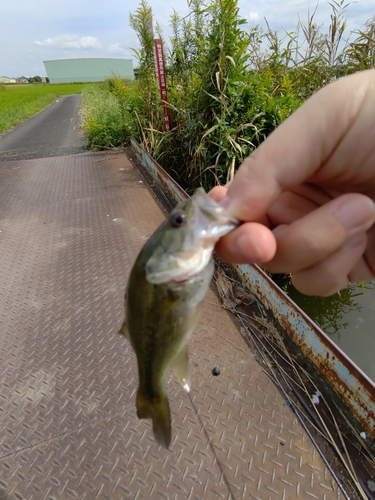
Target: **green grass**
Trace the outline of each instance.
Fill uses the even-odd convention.
[[[138,82],[136,81],[123,80],[117,77],[113,77],[100,85],[87,85],[82,91],[82,107],[80,112],[81,124],[86,135],[90,148],[96,150],[106,149],[124,145],[129,143],[129,137],[138,137],[139,133],[136,117],[136,113],[142,113],[144,105]]]
[[[38,84],[25,84],[21,85],[0,85],[0,134],[9,130],[18,124],[29,118],[49,105],[57,98],[67,94],[71,94],[80,93],[82,89],[86,84],[70,84],[60,85]]]

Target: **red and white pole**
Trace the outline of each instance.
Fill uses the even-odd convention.
[[[155,61],[158,84],[160,96],[162,103],[164,119],[163,124],[163,131],[169,131],[171,127],[171,124],[168,106],[167,85],[164,54],[162,40],[160,39],[154,39],[154,45]]]

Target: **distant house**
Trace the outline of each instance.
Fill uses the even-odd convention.
[[[0,76],[0,84],[5,84],[16,83],[16,79],[15,78],[11,78],[3,76]]]
[[[22,76],[23,77],[20,77],[16,79],[17,81],[17,83],[29,83],[29,81],[26,77]]]

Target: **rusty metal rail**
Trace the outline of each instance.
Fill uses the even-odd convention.
[[[138,251],[165,215],[138,171],[123,153],[89,153],[89,154],[29,161],[0,163],[0,256],[1,260],[0,307],[0,499],[35,500],[60,499],[208,499],[342,499],[343,495],[284,398],[266,374],[243,338],[236,320],[221,307],[213,290],[208,295],[190,345],[192,373],[192,394],[187,395],[170,375],[168,385],[173,421],[173,439],[170,451],[159,448],[154,442],[149,422],[137,420],[134,402],[137,379],[135,358],[128,343],[116,333],[123,318],[123,293],[128,274]],[[214,367],[221,368],[218,378],[211,375]]]

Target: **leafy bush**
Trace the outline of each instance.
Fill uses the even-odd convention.
[[[96,85],[87,86],[82,92],[83,100],[81,111],[81,119],[82,125],[88,139],[89,144],[92,149],[107,149],[127,144],[131,136],[138,138],[139,134],[139,130],[136,124],[135,115],[137,111],[141,113],[143,104],[140,95],[137,83],[123,80],[114,77],[100,86]]]

